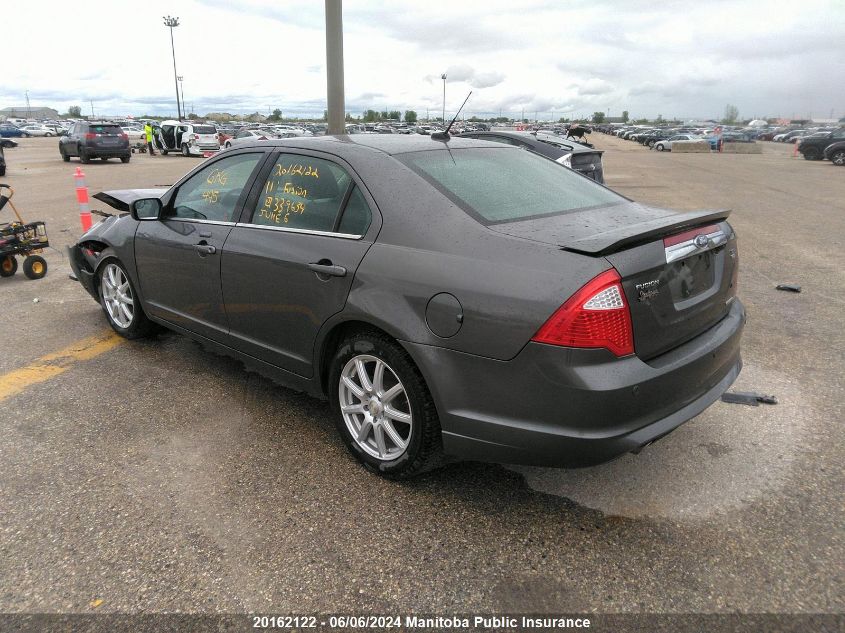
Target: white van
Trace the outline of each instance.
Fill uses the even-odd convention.
[[[185,156],[203,156],[220,150],[219,140],[216,128],[210,124],[204,124],[171,120],[161,121],[157,144],[162,154],[179,151]]]

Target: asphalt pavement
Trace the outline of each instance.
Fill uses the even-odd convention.
[[[138,343],[113,340],[99,307],[69,275],[63,248],[81,234],[72,178],[78,162],[62,163],[54,139],[26,139],[6,153],[15,203],[27,220],[45,219],[52,244],[46,279],[0,278],[0,334],[0,612],[425,613],[515,612],[843,613],[843,454],[845,246],[845,169],[791,157],[792,147],[765,142],[763,155],[670,154],[595,133],[588,138],[604,151],[606,184],[637,201],[681,209],[729,207],[740,239],[740,294],[749,311],[743,346],[745,367],[734,389],[774,394],[778,405],[718,404],[642,452],[590,470],[560,470],[461,462],[407,483],[387,482],[363,470],[347,453],[333,426],[328,404],[280,387],[174,333]],[[202,159],[135,154],[127,166],[115,160],[83,166],[91,191],[170,185]],[[775,290],[781,282],[799,283],[800,295]]]

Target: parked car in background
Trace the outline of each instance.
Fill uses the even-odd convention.
[[[55,130],[42,124],[29,124],[20,128],[20,129],[24,137],[50,137],[58,135]]]
[[[690,134],[680,134],[669,137],[669,138],[656,141],[653,145],[653,149],[657,151],[671,151],[672,143],[678,141],[693,141],[702,140],[701,137]]]
[[[118,335],[132,339],[153,333],[153,322],[197,339],[286,385],[329,400],[338,433],[354,457],[375,473],[394,478],[409,477],[444,463],[443,457],[538,465],[588,466],[640,449],[677,428],[718,400],[739,374],[745,310],[736,294],[737,242],[726,211],[672,212],[635,203],[535,152],[469,138],[432,139],[414,135],[362,135],[245,143],[204,162],[169,189],[104,192],[96,196],[124,212],[100,221],[70,249],[70,263],[79,282],[102,307],[105,319]]]
[[[258,129],[242,129],[236,133],[234,137],[226,140],[223,147],[227,149],[234,146],[241,145],[248,142],[273,140],[276,134]]]
[[[471,138],[495,142],[519,147],[548,158],[566,166],[599,183],[604,183],[603,172],[602,151],[593,149],[553,134],[525,132],[496,131],[487,132],[479,131],[464,133],[461,137]]]
[[[794,130],[781,134],[774,136],[773,140],[777,142],[781,142],[788,143],[793,142],[796,137],[806,134],[807,130],[802,129],[798,130]]]
[[[807,160],[821,160],[824,156],[826,148],[831,144],[836,142],[845,140],[845,127],[832,131],[827,131],[815,133],[800,139],[797,149],[803,156]]]
[[[5,158],[4,149],[2,145],[0,145],[0,176],[5,176],[6,170],[6,162]]]
[[[139,141],[146,142],[146,136],[143,128],[135,126],[121,126],[122,131],[126,134],[130,141]]]
[[[157,144],[162,154],[166,155],[170,152],[181,152],[183,156],[201,156],[206,153],[219,151],[220,146],[216,128],[209,124],[201,124],[171,120],[165,120],[160,123],[160,131],[157,139]]]
[[[840,166],[845,166],[845,141],[839,141],[828,145],[824,151],[824,157],[835,165]]]
[[[128,137],[117,124],[105,121],[86,121],[75,123],[67,135],[59,139],[59,151],[62,158],[66,163],[72,157],[77,155],[82,163],[88,163],[93,158],[98,158],[106,161],[112,158],[118,158],[124,163],[130,162],[131,151]]]
[[[13,148],[18,146],[18,142],[15,141],[10,138],[0,137],[0,147],[7,148]]]
[[[4,138],[23,137],[24,135],[20,128],[12,124],[6,123],[2,123],[0,126],[0,137]]]

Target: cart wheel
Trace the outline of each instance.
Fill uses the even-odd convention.
[[[36,255],[32,255],[25,258],[23,264],[23,271],[26,277],[33,280],[43,278],[47,273],[47,262],[41,257]]]
[[[6,255],[0,262],[0,277],[11,277],[17,272],[18,265],[17,261],[13,255]]]

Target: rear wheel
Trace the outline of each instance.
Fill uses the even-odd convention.
[[[845,149],[841,150],[837,150],[832,153],[830,157],[831,162],[835,165],[840,166],[845,166]]]
[[[107,162],[109,159],[109,157],[101,157],[101,159],[103,162]]]
[[[0,262],[0,277],[10,277],[14,275],[18,269],[18,265],[17,261],[13,255],[6,255]]]
[[[442,441],[439,421],[432,397],[420,373],[406,352],[387,336],[376,332],[361,332],[351,336],[341,343],[332,361],[329,383],[330,398],[336,413],[336,426],[349,450],[369,470],[390,478],[407,478],[442,464]]]
[[[182,144],[181,148],[181,152],[183,156],[187,157],[190,155],[189,148],[187,144]]]
[[[655,147],[656,150],[661,152],[665,150],[665,146],[662,144],[656,144]]]
[[[66,153],[63,147],[60,146],[60,154],[64,162],[69,162],[70,158]]]
[[[130,162],[130,156],[120,157],[121,162],[125,164]]]
[[[41,256],[33,255],[24,259],[23,266],[23,271],[26,277],[30,279],[42,279],[47,273],[47,262]]]
[[[101,304],[111,327],[120,335],[128,339],[137,339],[148,335],[153,331],[153,326],[144,313],[134,288],[128,275],[120,262],[114,258],[106,262],[100,269],[98,273]]]
[[[164,149],[162,149],[161,152],[161,154],[165,156],[168,155],[168,150]]]
[[[81,163],[87,164],[91,161],[88,155],[86,150],[84,148],[80,147],[78,151],[79,158]]]

